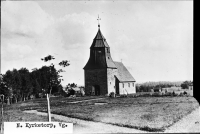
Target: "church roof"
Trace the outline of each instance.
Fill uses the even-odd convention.
[[[116,69],[117,68],[114,62],[110,56],[109,59],[106,57],[101,57],[101,60],[98,60],[101,62],[95,62],[95,60],[91,58],[89,59],[87,63],[83,69],[92,69],[107,68],[115,68]]]
[[[115,64],[114,63],[114,62],[110,56],[109,60],[108,58],[106,58],[107,68],[117,68]]]
[[[135,80],[128,70],[127,69],[123,64],[124,63],[119,62],[115,62],[114,60],[114,62],[117,68],[118,72],[117,76],[116,76],[120,82],[135,81]]]
[[[109,47],[107,42],[106,41],[106,40],[102,33],[101,34],[100,27],[95,37],[91,46],[91,48],[94,47]]]

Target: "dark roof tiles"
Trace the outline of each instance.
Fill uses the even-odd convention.
[[[101,29],[99,29],[96,36],[95,37],[91,46],[92,47],[109,47],[107,42],[106,41],[105,37],[103,35],[100,30]]]

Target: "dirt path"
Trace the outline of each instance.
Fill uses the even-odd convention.
[[[116,126],[114,125],[108,124],[97,122],[87,121],[74,118],[71,118],[64,116],[53,114],[51,114],[54,119],[56,119],[69,123],[74,123],[74,133],[148,133],[145,131],[143,131],[135,129],[123,127]],[[38,115],[47,116],[47,113],[38,112],[35,110],[31,110],[29,111],[25,111],[23,112],[36,114]]]
[[[191,133],[200,132],[200,107],[187,116],[182,118],[182,119],[172,126],[168,128],[165,132],[168,133]]]

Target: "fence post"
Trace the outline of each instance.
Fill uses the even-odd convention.
[[[4,99],[4,95],[0,95],[0,98],[2,102],[1,115],[2,116],[1,121],[1,133],[3,134],[3,107]]]
[[[48,121],[51,122],[51,116],[50,105],[49,98],[49,94],[47,94],[47,98],[48,108],[47,107],[48,113]]]

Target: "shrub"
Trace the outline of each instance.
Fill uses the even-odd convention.
[[[192,95],[188,94],[185,90],[184,92],[182,92],[178,95],[180,96],[184,96],[188,97]]]
[[[178,96],[178,94],[173,91],[172,94],[172,96]]]
[[[112,91],[109,95],[109,97],[115,97],[115,93],[113,92]]]
[[[180,92],[179,96],[184,96],[183,93],[184,92]]]
[[[185,95],[187,95],[187,92],[185,91],[182,93]]]

